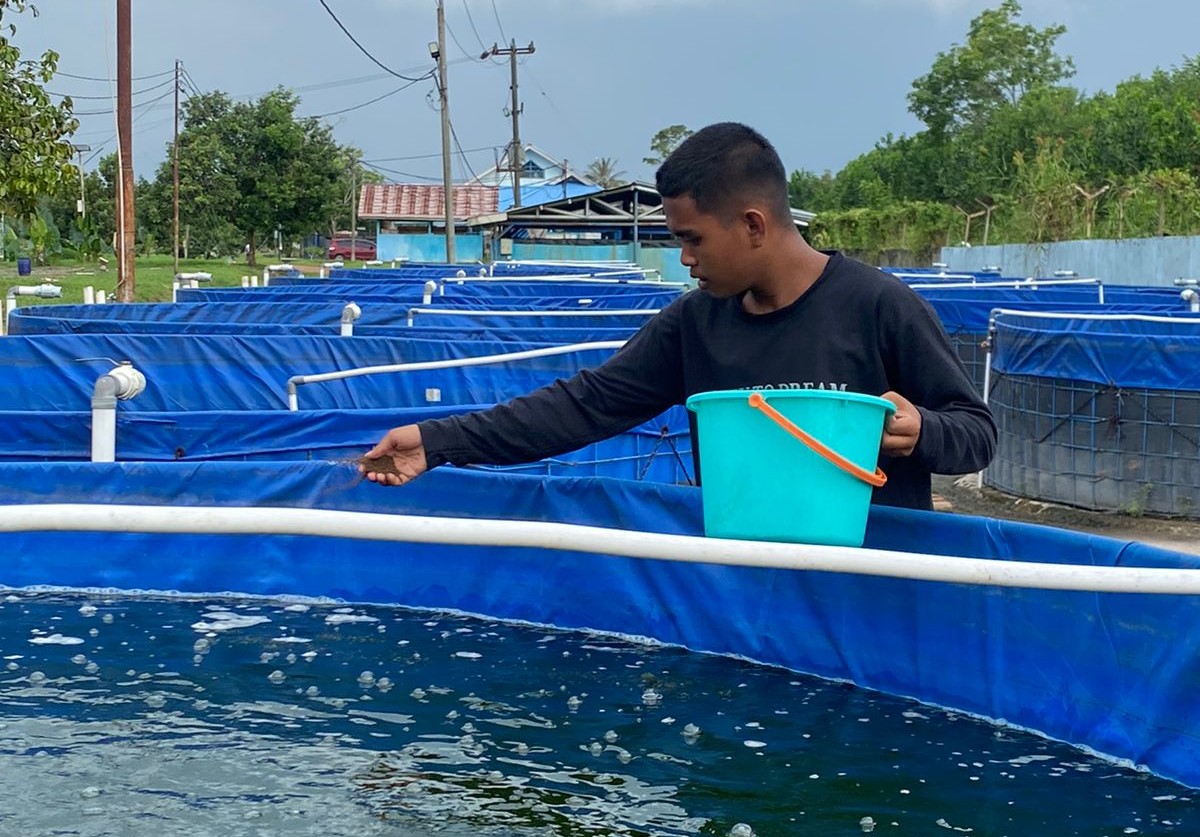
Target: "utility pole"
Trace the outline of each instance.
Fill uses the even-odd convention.
[[[357,256],[356,250],[357,240],[357,205],[358,201],[357,186],[357,163],[352,161],[350,174],[351,182],[351,230],[352,234],[351,241],[350,259],[353,263]]]
[[[520,184],[523,161],[522,162],[523,151],[520,138],[519,125],[519,116],[522,111],[519,101],[518,90],[517,56],[523,54],[531,54],[536,51],[532,40],[527,47],[517,48],[513,38],[509,47],[501,48],[496,44],[488,51],[481,55],[482,59],[502,55],[509,55],[511,78],[510,86],[511,94],[511,112],[513,137],[510,161],[513,177],[513,198],[515,207],[521,207]]]
[[[438,85],[440,97],[443,182],[443,191],[446,261],[451,264],[456,263],[454,213],[454,192],[451,172],[450,139],[451,131],[448,104],[448,90],[445,42],[445,20],[443,0],[438,0],[437,9],[437,42],[428,44],[431,55],[438,63]]]
[[[174,117],[173,164],[173,275],[179,273],[180,230],[179,205],[180,190],[179,177],[179,100],[181,77],[181,62],[177,59],[175,63]]]
[[[78,167],[80,184],[80,197],[77,203],[77,212],[81,220],[86,218],[86,189],[84,171],[84,164],[83,153],[91,150],[90,145],[82,144],[72,144],[72,149],[77,153],[79,161]]]
[[[133,302],[135,295],[135,207],[132,144],[131,0],[117,0],[117,89],[119,160],[119,180],[117,192],[118,260],[118,277],[116,294],[118,302]]]

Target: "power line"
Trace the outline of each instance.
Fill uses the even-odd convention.
[[[326,0],[318,0],[318,1],[339,27],[363,54],[379,67],[392,75],[411,82],[415,82],[423,79],[406,76],[395,71],[385,65],[372,55],[350,32],[342,23],[326,2]]]
[[[478,176],[471,167],[468,161],[460,143],[451,120],[450,124],[451,134],[459,154],[459,156],[467,170],[471,174],[472,180],[478,180]]]
[[[382,95],[362,103],[335,111],[314,115],[308,118],[323,118],[338,115],[360,109],[369,105],[373,104],[411,87],[417,83],[431,77],[427,74],[426,76],[415,79]]]
[[[477,29],[470,10],[467,0],[462,0],[469,24],[480,46],[481,50],[486,52],[488,48],[481,37]]]
[[[367,163],[364,161],[359,161],[361,164],[378,171],[432,182],[441,182],[441,177],[432,177],[396,170]]]
[[[504,31],[496,5],[495,0],[491,0],[491,4],[495,19],[503,40],[507,43],[509,40]]]
[[[60,70],[56,70],[55,75],[78,80],[95,82],[112,83],[113,79],[109,77],[98,77],[72,74]],[[139,81],[152,79],[173,74],[173,69],[164,72],[141,76],[131,78],[131,81]]]
[[[447,20],[445,24],[446,29],[451,38],[458,47],[465,57],[471,60],[476,60],[476,56],[472,56],[465,48],[457,38]]]
[[[374,158],[370,161],[365,160],[360,162],[389,162],[437,158],[441,156],[440,153],[436,153],[404,156],[387,158]],[[487,146],[471,149],[467,149],[465,153],[474,153],[486,151],[495,151],[498,146]]]
[[[111,94],[95,96],[91,95],[77,95],[46,90],[45,92],[51,95],[83,100],[108,100],[112,98]],[[132,93],[131,96],[139,96],[173,83],[173,78],[144,89]]]

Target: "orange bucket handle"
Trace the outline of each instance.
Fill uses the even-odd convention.
[[[860,480],[876,488],[883,486],[887,480],[887,475],[877,467],[874,472],[867,471],[826,446],[799,427],[766,402],[760,393],[754,392],[749,397],[749,405],[761,411],[781,427],[831,463]]]

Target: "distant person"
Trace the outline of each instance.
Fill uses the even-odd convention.
[[[931,509],[931,473],[965,474],[985,468],[993,456],[997,433],[990,412],[977,393],[931,307],[898,279],[840,254],[815,251],[799,234],[790,212],[786,171],[773,146],[757,132],[742,124],[719,123],[695,132],[666,159],[655,175],[668,226],[682,246],[681,260],[699,285],[660,312],[605,364],[488,410],[393,428],[366,457],[391,456],[397,474],[362,468],[368,479],[383,485],[401,485],[442,464],[518,464],[566,452],[635,427],[697,392],[735,389],[832,389],[883,396],[897,407],[883,431],[880,463],[889,480],[872,497],[880,504]]]

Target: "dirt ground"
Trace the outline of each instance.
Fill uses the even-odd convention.
[[[1182,552],[1200,555],[1200,521],[1138,517],[1112,512],[1095,512],[1010,496],[985,487],[981,490],[975,487],[975,477],[950,477],[934,476],[935,506],[945,511],[1041,524],[1097,534],[1124,540],[1134,540]]]

